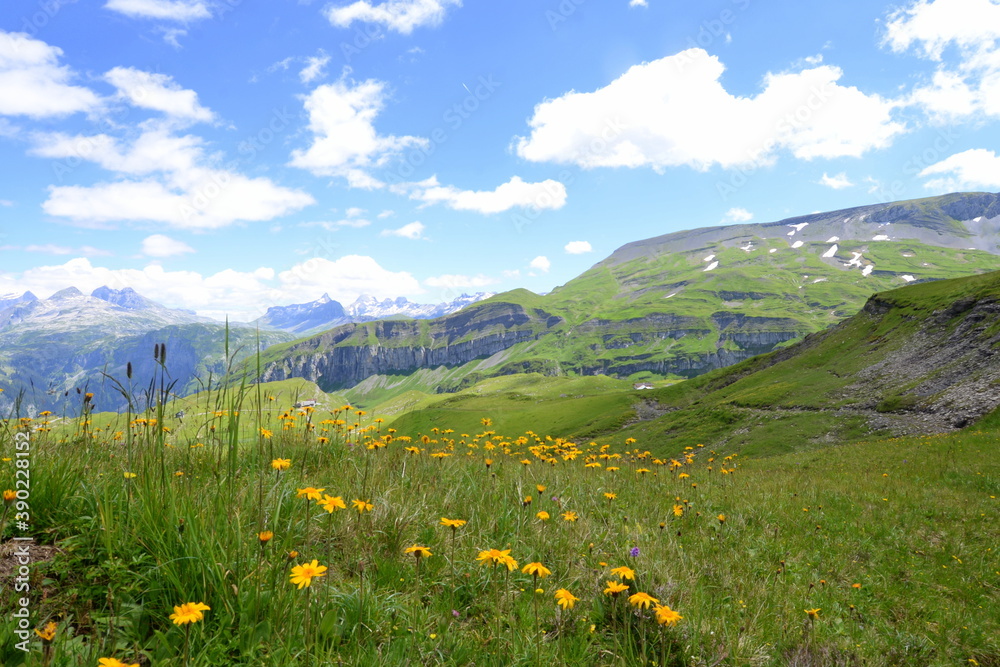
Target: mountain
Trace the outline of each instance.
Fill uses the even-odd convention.
[[[24,391],[24,399],[33,410],[77,410],[75,388],[85,388],[95,394],[94,402],[104,409],[125,408],[124,399],[101,373],[106,372],[124,382],[128,362],[133,364],[133,386],[145,390],[158,368],[152,354],[155,345],[166,344],[169,352],[167,370],[178,394],[192,391],[212,373],[216,378],[224,372],[227,364],[225,352],[227,342],[239,361],[257,349],[257,333],[251,326],[230,325],[229,330],[221,323],[186,311],[168,308],[144,297],[129,288],[118,290],[103,286],[87,296],[72,286],[43,299],[21,297],[19,302],[0,310],[0,385],[7,391],[0,395],[0,413],[4,414],[14,396]],[[291,340],[293,336],[283,332],[267,331],[260,334],[260,346]]]
[[[20,295],[14,294],[0,295],[0,311],[20,304],[37,300],[37,297],[29,291],[27,291]]]
[[[449,397],[426,401],[390,422],[401,432],[426,432],[446,424],[458,430],[475,429],[484,414],[494,419],[494,429],[519,433],[544,416],[546,422],[561,424],[566,437],[584,439],[613,436],[617,442],[632,436],[645,443],[700,443],[717,450],[754,455],[769,455],[866,438],[947,433],[1000,414],[1000,271],[961,278],[916,284],[872,295],[856,315],[790,346],[671,386],[641,391],[608,384],[609,378],[572,378],[525,375],[491,379]]]
[[[575,279],[542,297],[522,289],[500,294],[433,321],[351,323],[295,343],[276,346],[265,354],[264,381],[303,376],[328,391],[359,385],[379,387],[379,399],[390,397],[389,386],[429,392],[455,391],[488,377],[528,372],[577,375],[603,374],[625,378],[689,378],[746,360],[826,328],[858,312],[870,295],[914,282],[944,279],[999,269],[998,244],[1000,240],[1000,194],[962,193],[925,199],[874,205],[768,223],[694,229],[628,244]],[[419,376],[419,383],[402,379]]]
[[[254,322],[264,327],[302,334],[317,333],[343,324],[401,317],[420,319],[430,319],[453,313],[471,304],[493,296],[493,293],[480,293],[472,295],[463,294],[454,300],[437,304],[416,304],[402,297],[381,300],[369,295],[362,295],[347,307],[332,299],[326,294],[316,301],[288,306],[278,306],[269,308],[265,315]]]
[[[341,304],[325,294],[319,299],[308,303],[285,306],[274,306],[269,308],[264,316],[254,321],[263,328],[277,329],[294,333],[303,333],[321,328],[330,328],[351,321]]]

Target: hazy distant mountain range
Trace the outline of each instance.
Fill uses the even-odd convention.
[[[300,334],[305,334],[326,330],[346,323],[371,321],[380,319],[397,318],[431,319],[453,313],[471,304],[490,297],[495,294],[481,292],[471,295],[463,294],[451,301],[437,304],[425,304],[413,303],[402,297],[381,300],[369,295],[363,295],[346,307],[324,294],[320,299],[302,304],[270,307],[264,316],[253,322],[262,326]]]
[[[125,400],[101,372],[123,379],[128,362],[133,364],[133,386],[143,390],[157,369],[151,353],[156,344],[167,344],[168,354],[167,368],[178,394],[197,388],[211,375],[217,378],[225,372],[226,325],[186,310],[169,308],[144,297],[131,288],[115,289],[103,285],[88,295],[71,286],[43,300],[30,292],[0,296],[0,385],[6,392],[0,395],[0,409],[23,389],[27,403],[38,409],[60,410],[76,399],[75,387],[88,387],[100,408],[123,408]],[[238,361],[257,350],[257,325],[260,325],[260,348],[295,339],[295,334],[328,328],[347,322],[364,321],[385,317],[434,317],[457,310],[490,294],[463,295],[452,302],[433,305],[411,303],[404,298],[381,300],[365,295],[346,308],[327,296],[310,303],[269,309],[268,314],[253,324],[230,322],[228,331],[231,356]]]

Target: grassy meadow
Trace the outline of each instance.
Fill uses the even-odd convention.
[[[993,424],[947,436],[863,442],[756,459],[684,439],[637,442],[616,437],[569,441],[550,431],[543,411],[534,429],[510,432],[484,408],[472,430],[460,432],[443,423],[404,434],[373,414],[345,405],[289,410],[303,388],[295,383],[203,393],[185,400],[183,426],[174,420],[175,403],[143,415],[88,414],[85,395],[77,418],[7,419],[0,444],[0,487],[14,489],[14,432],[31,433],[30,536],[57,549],[31,566],[32,641],[29,653],[19,651],[11,622],[0,629],[2,665],[542,665],[1000,665],[1000,531],[996,523],[1000,482]],[[6,581],[2,601],[6,621],[18,598]],[[5,540],[14,533],[10,502],[3,515]]]

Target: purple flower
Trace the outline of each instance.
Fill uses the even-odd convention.
[[[452,612],[453,617],[458,618],[460,615],[458,611],[453,609]]]
[[[640,553],[640,549],[637,546],[630,549],[630,554],[634,559],[634,557],[638,557]]]

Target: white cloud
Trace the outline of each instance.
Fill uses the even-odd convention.
[[[895,103],[838,83],[843,74],[839,68],[827,65],[796,71],[765,75],[762,92],[755,97],[733,96],[719,82],[725,68],[719,59],[696,47],[666,58],[634,66],[607,86],[590,93],[570,92],[537,105],[530,121],[531,136],[515,138],[516,153],[527,160],[577,164],[582,167],[651,167],[658,170],[683,164],[703,171],[717,165],[727,168],[771,163],[779,150],[787,150],[800,159],[859,156],[872,149],[886,147],[905,127],[891,118]]]
[[[925,178],[932,176],[940,176],[926,182],[924,187],[940,192],[947,192],[983,188],[993,189],[1000,188],[1000,157],[993,150],[979,149],[971,149],[951,156],[922,170],[918,176]]]
[[[24,252],[33,252],[56,255],[75,255],[83,257],[111,256],[113,253],[86,245],[76,248],[54,244],[43,244],[41,245],[29,245],[24,248]]]
[[[385,219],[394,215],[395,213],[394,211],[390,210],[383,210],[378,214],[377,218],[380,219]]]
[[[0,206],[7,207],[12,207],[15,203],[9,200],[0,200]]]
[[[536,256],[529,264],[530,268],[543,272],[548,272],[551,267],[551,262],[546,256]]]
[[[142,133],[129,145],[124,145],[118,140],[106,134],[92,135],[40,134],[34,135],[34,145],[29,152],[34,155],[53,159],[72,158],[94,162],[106,170],[132,175],[144,175],[159,171],[180,171],[193,169],[202,156],[202,140],[194,135],[175,136],[163,128],[152,128]]]
[[[187,22],[210,18],[211,14],[206,3],[199,0],[188,1],[182,0],[108,0],[104,8],[124,14],[132,18],[143,18]]]
[[[564,248],[565,252],[569,254],[584,254],[594,251],[590,243],[586,241],[570,241]]]
[[[263,177],[251,178],[228,170],[214,167],[204,154],[201,139],[191,136],[175,136],[161,128],[151,128],[139,135],[130,146],[106,135],[76,136],[57,134],[35,136],[34,154],[51,158],[76,158],[93,162],[110,171],[132,178],[86,186],[50,186],[48,199],[42,207],[50,215],[68,218],[82,224],[135,221],[160,223],[183,229],[203,229],[224,227],[238,221],[257,221],[268,220],[316,203],[306,192],[284,188]]]
[[[453,289],[479,288],[498,283],[497,279],[481,274],[474,276],[469,276],[458,274],[446,274],[444,275],[428,277],[424,280],[424,284],[430,287],[446,288]]]
[[[299,76],[302,83],[307,84],[325,75],[325,69],[331,58],[320,48],[318,56],[308,57],[306,62],[306,66],[300,71]]]
[[[455,210],[472,211],[484,214],[492,214],[506,211],[516,207],[541,210],[548,209],[558,209],[565,205],[567,195],[565,187],[562,183],[551,179],[535,183],[526,182],[518,176],[490,191],[461,190],[453,186],[446,186],[439,183],[435,175],[424,181],[392,186],[392,191],[400,193],[408,193],[410,197],[428,204],[443,204]]]
[[[328,292],[331,297],[343,303],[350,303],[363,293],[382,298],[419,295],[425,291],[410,273],[387,271],[371,257],[351,255],[333,261],[323,258],[310,258],[280,273],[266,266],[247,273],[228,269],[209,275],[191,271],[168,271],[154,262],[141,269],[114,270],[93,265],[86,258],[75,258],[61,265],[35,267],[19,274],[0,271],[0,293],[29,290],[43,298],[69,286],[74,286],[87,294],[103,284],[116,288],[131,287],[143,295],[168,306],[192,309],[202,315],[223,319],[227,315],[238,321],[248,321],[263,315],[269,306],[312,301]]]
[[[924,56],[933,60],[940,60],[946,48],[952,44],[965,48],[978,48],[1000,39],[1000,5],[992,0],[919,0],[907,8],[899,9],[888,16],[883,42],[897,52],[903,52],[914,46],[918,46]]]
[[[384,82],[368,80],[353,86],[343,81],[320,86],[304,98],[304,106],[310,117],[309,127],[315,136],[309,149],[292,151],[290,165],[308,170],[318,176],[337,176],[345,178],[350,186],[368,189],[384,187],[382,183],[370,175],[369,169],[386,165],[408,147],[423,147],[428,143],[425,139],[409,136],[380,136],[374,126],[375,119],[384,106],[386,95]]]
[[[105,79],[117,88],[120,96],[135,106],[162,112],[177,119],[206,122],[213,120],[213,112],[199,104],[197,93],[192,90],[181,88],[169,75],[147,72],[132,68],[116,67],[105,74]]]
[[[345,212],[346,217],[350,218],[354,218],[359,217],[365,213],[365,209],[357,207],[349,207]]]
[[[735,207],[728,210],[725,215],[723,221],[729,223],[747,222],[753,218],[753,214],[746,209],[737,207]]]
[[[144,239],[142,243],[142,253],[147,256],[161,258],[170,257],[195,252],[195,250],[188,245],[182,242],[160,234],[154,234]]]
[[[994,0],[918,0],[905,8],[898,9],[887,17],[883,43],[899,54],[914,48],[919,56],[940,63],[929,83],[915,87],[907,102],[922,108],[937,122],[949,122],[965,117],[981,115],[1000,116],[1000,4]],[[948,51],[952,46],[958,57],[952,59]]]
[[[423,233],[426,228],[421,222],[413,222],[396,229],[384,230],[379,234],[382,236],[395,236],[415,240],[423,238]]]
[[[854,185],[847,176],[845,172],[842,172],[833,176],[829,176],[825,171],[818,183],[836,190],[852,187]]]
[[[648,3],[647,0],[630,0],[629,5],[631,7],[635,7],[639,6],[644,7],[648,7]]]
[[[326,10],[327,19],[336,27],[348,27],[356,21],[382,24],[390,30],[409,35],[417,27],[439,25],[443,20],[447,9],[452,6],[461,8],[463,0],[387,0],[376,5],[366,0],[359,0],[348,5],[331,7]]]
[[[98,96],[89,89],[71,84],[74,74],[70,68],[58,64],[63,51],[22,33],[11,33],[0,30],[0,115],[22,115],[36,118],[67,115],[96,108],[100,102]]]

